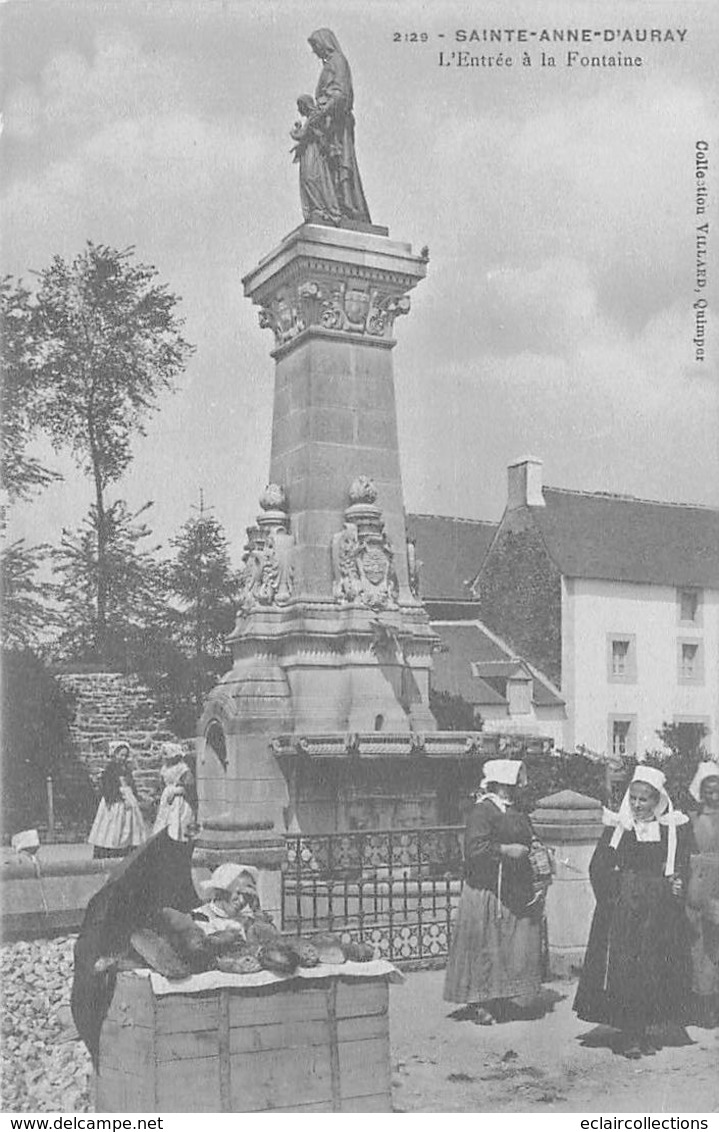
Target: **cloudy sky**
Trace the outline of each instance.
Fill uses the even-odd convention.
[[[164,398],[117,493],[137,505],[154,498],[154,528],[163,539],[181,524],[202,487],[238,553],[268,473],[273,379],[270,332],[259,330],[256,309],[242,296],[241,277],[301,221],[296,169],[289,154],[297,94],[314,89],[319,67],[305,40],[317,26],[333,28],[354,69],[358,158],[374,222],[431,253],[428,277],[414,294],[412,313],[398,323],[394,361],[407,509],[492,519],[502,514],[507,461],[528,451],[542,457],[550,484],[719,506],[717,323],[710,323],[714,346],[703,366],[694,361],[692,313],[695,239],[694,153],[696,140],[709,140],[714,210],[719,192],[717,65],[719,6],[710,0],[543,3],[346,0],[333,4],[267,0],[10,0],[1,9],[5,82],[1,216],[3,271],[27,278],[57,254],[72,258],[88,240],[136,250],[182,298],[186,335],[198,349],[175,395]],[[546,45],[558,67],[541,69],[537,39],[528,47],[533,66],[523,68],[518,44],[472,45],[472,54],[510,53],[512,69],[439,67],[438,49],[451,50],[456,29],[571,29],[687,29],[683,42],[603,44],[600,36],[580,53],[642,55],[643,68],[566,68],[567,44]],[[67,481],[11,513],[10,535],[55,541],[62,525],[78,522],[90,499],[89,485],[65,458],[59,460]],[[427,43],[394,42],[394,33],[428,32]]]

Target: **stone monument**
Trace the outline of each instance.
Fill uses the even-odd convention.
[[[430,656],[438,640],[410,583],[397,433],[392,355],[396,331],[410,309],[410,291],[426,277],[428,254],[389,237],[387,228],[371,224],[355,155],[352,82],[348,63],[329,29],[319,29],[308,41],[324,63],[315,95],[298,99],[307,119],[292,130],[300,151],[300,191],[305,223],[288,234],[243,280],[245,294],[259,309],[259,323],[270,335],[275,368],[274,407],[269,482],[260,496],[257,522],[247,530],[241,600],[231,643],[235,664],[209,696],[200,725],[198,780],[204,844],[219,847],[243,830],[271,840],[279,831],[330,832],[371,824],[428,824],[443,820],[437,799],[447,778],[443,760],[472,757],[478,736],[438,732],[429,707]]]

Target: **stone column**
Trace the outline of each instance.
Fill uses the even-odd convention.
[[[532,821],[538,836],[553,852],[556,865],[556,873],[548,894],[546,909],[548,930],[550,970],[554,976],[567,977],[582,964],[595,904],[588,873],[589,864],[602,829],[602,804],[595,799],[570,790],[565,790],[541,799],[532,815]]]
[[[291,233],[244,278],[245,295],[259,307],[260,326],[271,331],[275,374],[273,429],[269,482],[262,494],[256,523],[248,529],[237,624],[229,639],[235,664],[209,696],[200,725],[198,775],[201,820],[273,821],[282,830],[298,801],[269,743],[278,736],[334,735],[342,739],[357,733],[401,734],[434,732],[437,724],[429,709],[430,654],[437,641],[425,610],[409,583],[392,364],[395,321],[410,310],[409,291],[425,277],[427,254],[414,255],[409,244],[389,239],[385,229],[353,230],[304,224]]]

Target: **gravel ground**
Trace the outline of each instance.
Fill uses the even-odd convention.
[[[49,940],[25,941],[1,945],[0,950],[0,977],[2,989],[2,1048],[0,1058],[2,1081],[2,1112],[46,1112],[79,1113],[91,1111],[89,1086],[90,1058],[72,1023],[69,1006],[72,975],[72,952],[75,936]]]
[[[394,1108],[398,1112],[661,1112],[674,1113],[719,1112],[719,1032],[689,1028],[690,1045],[667,1046],[655,1056],[634,1063],[613,1054],[607,1043],[608,1032],[578,1021],[570,1009],[576,984],[558,981],[544,989],[547,1012],[542,1019],[483,1027],[449,1018],[452,1007],[442,1001],[443,970],[409,973],[404,984],[390,988]],[[59,939],[8,944],[0,946],[0,974],[3,992],[2,1051],[2,1112],[92,1112],[90,1096],[90,1059],[72,1024],[69,1008],[74,936]]]
[[[579,1021],[571,1010],[576,982],[556,982],[543,988],[547,1011],[543,1018],[529,1022],[511,1022],[483,1027],[449,1018],[452,1006],[442,1001],[443,971],[410,973],[404,984],[390,987],[394,1107],[397,1112],[569,1112],[710,1113],[719,1111],[719,1031],[689,1028],[690,1045],[666,1046],[654,1056],[631,1062],[613,1053],[607,1042],[614,1032]]]

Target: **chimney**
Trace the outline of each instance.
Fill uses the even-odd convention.
[[[513,510],[524,506],[537,507],[544,507],[545,503],[542,492],[542,460],[532,456],[525,456],[513,461],[508,467],[508,491],[507,510]]]

